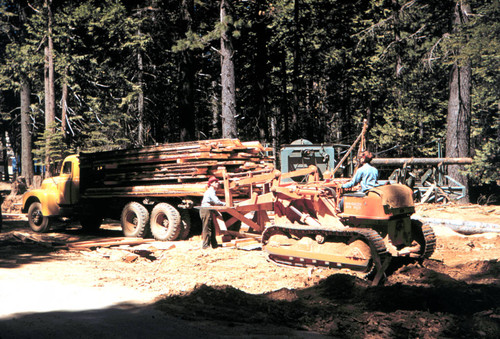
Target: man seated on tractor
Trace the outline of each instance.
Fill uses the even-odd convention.
[[[364,193],[370,189],[382,185],[377,182],[378,176],[378,170],[370,164],[370,163],[373,158],[373,154],[368,151],[364,151],[360,154],[359,161],[361,167],[358,168],[353,177],[350,181],[342,185],[341,188],[350,188],[360,183],[361,188],[358,192]],[[344,203],[343,198],[341,198],[338,207],[338,212],[343,212]]]
[[[378,177],[378,170],[370,164],[370,163],[373,158],[373,154],[368,151],[363,151],[360,155],[359,160],[361,167],[359,167],[351,181],[346,183],[341,186],[343,188],[350,188],[360,183],[361,185],[361,192],[365,192],[374,187],[381,186],[377,181]]]

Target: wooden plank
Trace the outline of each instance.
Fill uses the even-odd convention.
[[[264,174],[259,175],[241,179],[236,180],[232,182],[232,186],[234,187],[239,186],[250,185],[260,183],[268,183],[275,179],[279,174],[279,172],[277,171],[273,171],[272,173]]]
[[[101,242],[107,242],[114,241],[119,242],[117,241],[134,240],[142,239],[144,238],[132,237],[112,237],[108,238],[101,238],[84,241],[67,242],[69,243],[67,244],[87,244]]]
[[[281,174],[281,178],[289,178],[297,176],[303,176],[308,175],[312,173],[317,172],[317,168],[314,166],[312,165],[308,167],[308,168],[296,170],[291,172]]]
[[[233,236],[242,238],[251,237],[257,239],[261,239],[261,235],[259,234],[250,233],[242,232],[238,232],[229,230],[224,233],[229,234]]]
[[[238,205],[234,208],[239,212],[242,213],[246,213],[254,211],[272,211],[274,208],[274,203],[272,202],[267,202],[265,203],[260,203],[253,205]]]
[[[190,184],[205,183],[210,175],[215,175],[222,179],[224,173],[244,173],[248,176],[254,176],[253,171],[261,171],[267,174],[272,166],[271,162],[266,162],[263,155],[259,150],[263,148],[259,142],[251,142],[244,145],[237,139],[217,139],[182,143],[168,144],[128,150],[120,150],[96,153],[82,153],[80,157],[81,169],[81,178],[80,187],[83,194],[87,196],[110,196],[118,193],[122,196],[137,196],[149,194],[163,196],[179,196],[183,194],[193,194],[198,196],[202,193],[199,188]],[[248,188],[243,187],[236,190],[233,194],[240,195],[248,194]],[[230,203],[233,193],[225,199]],[[243,182],[243,186],[248,185],[247,181]],[[225,184],[229,188],[229,181]],[[173,187],[178,185],[182,187]]]
[[[180,159],[186,160],[190,159],[194,159],[198,160],[202,159],[209,160],[215,159],[219,160],[232,159],[230,160],[247,159],[243,157],[234,156],[231,154],[222,153],[218,154],[211,152],[195,152],[187,154],[183,153],[175,154],[161,154],[157,156],[121,156],[120,157],[89,161],[86,159],[81,158],[82,168],[86,168],[90,166],[104,166],[111,162],[118,165],[123,164],[142,164],[163,163],[167,162],[176,163]],[[261,158],[254,158],[253,161],[259,161]]]
[[[124,239],[116,240],[103,241],[101,240],[92,242],[92,241],[79,242],[75,242],[66,244],[67,247],[71,249],[89,248],[96,247],[105,247],[125,245],[137,245],[156,241],[153,239],[129,238],[129,240],[122,240]]]
[[[224,193],[225,197],[225,202],[226,206],[231,207],[233,207],[233,201],[232,197],[233,197],[230,190],[229,178],[226,171],[224,171],[223,174]]]
[[[231,217],[231,218],[225,221],[225,224],[226,228],[229,228],[238,221],[238,219],[234,217]]]
[[[242,244],[255,243],[257,238],[253,237],[248,237],[246,238],[240,238],[232,240],[231,242],[235,244]]]
[[[210,140],[203,140],[186,142],[172,143],[167,143],[155,146],[147,146],[139,148],[114,150],[94,153],[81,153],[85,156],[97,158],[109,158],[115,155],[141,154],[157,152],[173,152],[181,150],[183,151],[195,149],[209,150],[215,148],[236,145],[241,145],[241,142],[237,139],[212,139]]]
[[[167,196],[177,194],[186,195],[198,195],[203,196],[206,189],[206,183],[194,183],[192,184],[178,184],[143,186],[108,187],[101,187],[89,188],[84,192],[84,196],[96,194],[110,194],[112,195],[121,193],[136,194],[154,194]]]
[[[273,159],[266,157],[260,157],[253,155],[234,153],[195,152],[197,153],[187,153],[165,154],[142,156],[122,156],[114,158],[98,159],[100,160],[81,158],[83,168],[94,166],[105,166],[110,167],[116,164],[120,165],[141,164],[139,165],[160,163],[167,164],[171,163],[172,164],[191,161],[191,162],[203,160],[207,161],[214,160],[224,161],[225,158],[234,161],[245,161],[259,162],[263,161],[271,163]]]
[[[81,156],[84,157],[95,160],[104,159],[110,159],[114,157],[140,156],[146,154],[155,154],[163,153],[163,154],[184,152],[185,153],[190,153],[194,151],[216,151],[225,149],[230,150],[231,148],[242,147],[248,149],[248,147],[243,147],[241,143],[238,139],[217,139],[215,140],[209,140],[189,142],[164,144],[159,146],[147,146],[142,148],[117,150],[94,153],[81,153]]]
[[[428,201],[426,200],[429,200],[432,194],[435,193],[436,185],[437,184],[432,184],[428,189],[422,198],[421,197],[420,203],[424,203]]]
[[[227,231],[227,227],[223,219],[221,214],[215,211],[211,211],[212,217],[212,219],[216,228],[216,234],[219,235],[224,233]]]
[[[107,168],[116,168],[120,166],[140,166],[160,164],[164,166],[171,166],[177,163],[191,162],[198,163],[201,161],[225,161],[225,159],[230,159],[227,161],[240,161],[233,164],[243,164],[243,161],[252,162],[259,162],[264,161],[267,159],[262,157],[248,156],[241,154],[218,154],[211,152],[198,152],[186,154],[184,153],[178,154],[161,154],[157,156],[147,155],[149,156],[133,157],[123,156],[115,158],[109,158],[98,160],[81,158],[81,168],[88,168],[98,167]],[[230,163],[224,163],[225,165]],[[269,163],[271,162],[269,158]]]
[[[253,221],[245,217],[245,216],[234,209],[229,209],[225,211],[234,217],[238,219],[242,222],[246,224],[256,231],[258,232],[262,232],[264,228],[264,226],[259,225]]]

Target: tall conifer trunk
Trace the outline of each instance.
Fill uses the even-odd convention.
[[[32,159],[32,148],[30,130],[30,99],[31,91],[28,79],[26,75],[22,74],[21,79],[20,97],[21,105],[21,170],[22,174],[25,178],[27,186],[31,185],[34,173],[34,169]]]
[[[221,135],[219,126],[220,116],[220,104],[218,94],[219,94],[218,89],[218,81],[211,81],[210,94],[211,92],[210,98],[211,98],[210,102],[210,106],[212,115],[211,124],[210,134],[210,138],[217,138]],[[204,135],[203,138],[207,138]]]
[[[446,157],[470,157],[470,151],[471,108],[471,64],[468,60],[460,65],[457,61],[452,67],[449,83],[449,96],[447,122],[446,147]],[[467,13],[471,13],[469,5],[464,0],[456,3],[454,14],[454,31],[458,31],[460,26],[468,21]],[[467,194],[460,202],[465,203],[469,203],[468,184],[468,178],[459,171],[465,169],[460,165],[450,165],[448,168],[448,175],[466,186]]]
[[[294,41],[293,54],[293,70],[292,89],[293,93],[292,114],[290,126],[290,130],[292,137],[291,139],[293,140],[301,137],[300,128],[301,130],[299,115],[299,69],[300,61],[299,30],[299,0],[294,0],[294,33],[293,37]]]
[[[194,71],[192,53],[189,49],[181,52],[181,59],[179,67],[179,80],[180,82],[178,98],[179,96],[179,112],[180,134],[180,141],[188,141],[194,139],[195,129],[194,98],[193,92],[194,82]],[[194,4],[192,0],[182,0],[181,7],[181,11],[183,31],[190,31],[192,24],[192,12]]]
[[[137,105],[138,113],[138,137],[137,142],[139,146],[144,146],[145,142],[144,113],[144,85],[143,80],[144,70],[142,54],[140,50],[137,52],[138,72],[138,83],[139,89]],[[139,36],[141,35],[140,29],[138,32]]]
[[[265,20],[260,20],[254,25],[257,38],[257,53],[255,62],[256,84],[257,85],[256,92],[256,96],[258,101],[257,116],[257,126],[259,135],[258,136],[260,141],[264,143],[268,141],[269,133],[269,121],[270,121],[267,102],[268,84],[268,78],[267,59],[268,61],[267,52],[267,24]],[[263,8],[265,2],[261,0],[257,9]]]
[[[48,17],[47,22],[47,43],[44,49],[45,59],[44,75],[45,95],[45,129],[47,132],[45,162],[46,170],[45,175],[49,177],[53,175],[54,171],[53,165],[51,164],[50,153],[50,145],[51,137],[54,133],[55,113],[55,104],[54,81],[53,45],[52,28],[53,22],[52,9],[51,11],[52,0],[45,0],[44,6],[46,7]]]
[[[220,11],[220,19],[222,24],[221,43],[221,77],[222,93],[221,97],[222,105],[222,138],[237,138],[236,110],[235,81],[234,58],[233,60],[234,54],[231,35],[232,31],[231,27],[232,15],[233,14],[231,0],[221,0]]]
[[[21,170],[22,174],[25,178],[27,184],[30,185],[33,183],[34,170],[32,150],[32,139],[30,131],[31,118],[30,120],[31,88],[29,78],[23,71],[20,75],[20,96],[21,118]],[[27,20],[26,14],[24,6],[17,2],[16,5],[21,24],[25,24]],[[25,37],[25,31],[21,29],[20,34],[21,41],[24,41]]]
[[[138,121],[137,132],[137,138],[136,142],[141,147],[145,145],[145,116],[144,112],[145,108],[144,101],[144,68],[143,55],[139,46],[137,49],[137,84],[138,88],[137,103],[137,117]],[[143,11],[138,4],[137,6],[137,12],[140,18],[142,19]],[[141,40],[142,34],[140,26],[137,30],[137,35]]]
[[[62,86],[61,107],[62,105],[61,112],[61,129],[63,134],[63,138],[66,142],[68,141],[67,136],[67,107],[68,85],[68,66],[66,66],[64,70],[64,73],[62,77]]]

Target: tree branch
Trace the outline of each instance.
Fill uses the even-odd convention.
[[[430,62],[436,58],[433,58],[434,51],[441,42],[443,40],[449,37],[450,36],[449,33],[446,33],[434,44],[429,52],[429,56],[426,61],[427,61],[429,69],[433,68],[432,67]]]

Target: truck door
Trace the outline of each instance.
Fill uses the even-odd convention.
[[[73,161],[65,161],[62,166],[60,175],[57,181],[58,190],[59,194],[59,205],[65,205],[72,204],[75,202],[73,182],[73,173],[72,169]]]

